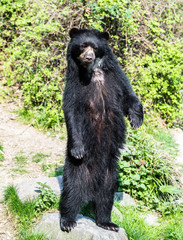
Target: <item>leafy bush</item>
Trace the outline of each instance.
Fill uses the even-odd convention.
[[[95,28],[102,30],[109,31],[111,37],[110,44],[118,59],[129,75],[135,89],[140,96],[145,106],[147,112],[151,107],[160,112],[162,117],[166,119],[167,123],[171,125],[175,122],[182,123],[181,118],[181,96],[180,91],[183,87],[183,82],[181,66],[182,59],[181,46],[181,2],[177,0],[175,1],[165,0],[131,1],[123,0],[75,1],[43,0],[39,1],[33,0],[2,0],[0,4],[1,18],[1,26],[2,38],[0,44],[2,51],[0,56],[4,66],[4,75],[9,86],[15,85],[22,89],[23,94],[24,106],[21,112],[23,116],[34,117],[35,121],[30,123],[34,125],[46,128],[60,125],[64,120],[62,108],[62,95],[64,84],[63,83],[66,65],[65,57],[67,44],[69,39],[67,30],[74,26]]]
[[[41,192],[38,197],[36,201],[35,207],[35,211],[39,213],[50,209],[57,208],[58,208],[59,199],[58,197],[53,191],[50,186],[49,186],[45,183],[38,182],[38,184],[41,186],[37,188],[41,191]]]
[[[166,119],[169,126],[171,126],[177,122],[178,122],[178,118],[183,119],[182,109],[181,90],[183,86],[182,64],[183,62],[183,53],[180,52],[180,43],[175,45],[173,44],[166,43],[166,46],[156,48],[157,52],[152,54],[151,56],[147,55],[139,59],[139,57],[135,57],[130,60],[134,62],[129,67],[130,77],[136,76],[133,82],[134,90],[140,95],[143,102],[147,110],[153,107],[153,108],[159,112],[160,112],[162,118]]]
[[[174,201],[181,192],[178,188],[178,182],[176,182],[176,177],[172,168],[172,164],[170,154],[165,150],[160,149],[165,147],[162,145],[164,144],[156,142],[152,136],[153,135],[149,135],[144,132],[145,127],[138,130],[133,131],[129,128],[128,132],[127,145],[127,149],[123,150],[122,157],[119,162],[119,179],[118,177],[119,186],[118,190],[126,192],[138,200],[143,202],[148,206],[152,208],[158,209],[161,202],[165,201],[169,201],[170,197]]]
[[[64,120],[62,108],[62,97],[64,73],[66,65],[65,55],[66,51],[66,44],[68,40],[68,27],[67,25],[70,20],[70,13],[71,9],[64,4],[60,5],[60,1],[56,0],[52,1],[44,1],[39,2],[32,0],[23,1],[19,0],[14,1],[10,0],[4,0],[1,4],[3,24],[1,26],[3,30],[3,40],[2,44],[4,65],[4,72],[8,86],[17,85],[23,90],[24,105],[22,114],[26,115],[30,115],[30,110],[36,110],[37,114],[34,114],[38,127],[41,123],[43,128],[47,128],[60,125]],[[76,13],[74,13],[72,17],[74,17]]]

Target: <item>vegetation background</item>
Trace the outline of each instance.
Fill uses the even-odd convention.
[[[119,191],[125,191],[138,200],[141,207],[145,206],[149,209],[153,209],[164,215],[177,214],[178,208],[178,214],[182,214],[183,206],[178,206],[176,202],[182,194],[178,177],[175,173],[173,162],[176,156],[176,146],[168,128],[178,127],[183,129],[183,109],[182,105],[183,93],[183,43],[182,24],[183,4],[181,0],[121,0],[76,1],[58,0],[1,0],[0,5],[0,44],[1,86],[0,90],[1,98],[21,99],[21,107],[18,112],[22,119],[33,126],[46,130],[57,130],[64,127],[64,117],[62,109],[62,95],[64,87],[64,81],[66,66],[66,50],[69,39],[68,32],[72,27],[85,28],[93,28],[103,31],[108,31],[110,35],[109,44],[131,82],[135,91],[143,103],[145,114],[144,125],[138,130],[132,130],[128,126],[127,148],[123,152],[119,164]],[[4,161],[3,147],[0,143],[0,161]],[[182,239],[183,231],[180,238],[161,238],[164,239]],[[43,167],[47,169],[48,165]],[[140,236],[135,238],[139,240]]]
[[[1,19],[1,38],[0,43],[1,53],[0,57],[3,64],[3,75],[6,79],[4,83],[10,86],[15,86],[21,89],[24,103],[22,114],[31,117],[33,116],[36,120],[33,124],[41,125],[45,128],[58,126],[65,121],[62,110],[62,95],[64,84],[64,80],[66,65],[66,50],[69,39],[68,32],[72,27],[87,28],[93,28],[110,33],[110,39],[109,43],[117,57],[130,79],[134,89],[141,99],[146,113],[153,109],[159,113],[169,126],[173,126],[177,124],[182,125],[181,92],[183,87],[182,64],[183,55],[182,50],[182,32],[181,28],[182,24],[182,1],[158,0],[136,1],[124,0],[73,1],[59,0],[2,0],[0,5]]]

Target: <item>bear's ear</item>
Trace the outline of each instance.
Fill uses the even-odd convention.
[[[102,32],[101,35],[101,37],[107,40],[109,40],[109,33],[107,32]]]
[[[71,38],[73,38],[75,34],[77,34],[79,30],[76,28],[72,28],[69,32],[70,39]]]

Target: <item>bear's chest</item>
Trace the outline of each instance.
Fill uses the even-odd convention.
[[[88,97],[89,104],[89,108],[94,112],[98,112],[98,114],[103,114],[105,110],[107,102],[107,98],[108,92],[107,94],[107,89],[106,85],[104,72],[100,68],[96,68],[93,73],[92,75],[89,92]]]
[[[100,68],[96,68],[93,73],[91,81],[93,84],[93,85],[97,85],[93,88],[96,88],[102,90],[102,89],[104,86],[105,82],[104,73]]]

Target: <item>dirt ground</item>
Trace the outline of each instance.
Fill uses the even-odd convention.
[[[15,120],[17,116],[14,112],[17,108],[14,103],[0,103],[0,142],[4,148],[4,152],[5,160],[0,163],[0,211],[0,239],[3,240],[15,239],[15,231],[11,217],[12,216],[7,214],[7,210],[3,204],[3,190],[7,185],[12,184],[16,185],[18,183],[28,179],[41,176],[48,174],[41,169],[41,163],[36,163],[32,161],[32,157],[37,153],[42,153],[50,156],[46,158],[46,162],[52,164],[52,165],[60,163],[60,159],[64,159],[65,152],[66,140],[61,140],[59,135],[54,137],[49,136],[49,133],[44,133],[34,128],[29,125],[26,125]],[[178,164],[183,166],[183,131],[179,129],[172,132],[175,140],[179,145],[179,154],[177,158],[177,164]],[[26,171],[22,176],[19,172],[14,171],[16,165],[15,156],[24,154],[27,158],[27,162],[25,167]],[[182,179],[181,179],[183,184],[183,177]]]
[[[32,157],[37,153],[41,153],[47,155],[46,159],[44,160],[45,164],[50,164],[54,167],[54,164],[61,164],[63,161],[65,153],[66,140],[59,140],[60,135],[52,137],[47,133],[45,134],[29,125],[26,125],[16,121],[16,115],[14,112],[17,108],[14,103],[0,103],[0,142],[4,148],[4,152],[5,160],[0,163],[0,227],[0,240],[14,239],[15,235],[14,228],[12,224],[11,217],[7,217],[7,211],[3,203],[3,191],[5,187],[11,184],[15,185],[18,183],[31,178],[48,175],[48,173],[43,171],[41,167],[42,162],[36,163],[32,161]],[[21,156],[26,156],[27,162],[24,167],[26,172],[22,174],[18,171],[14,171],[16,168],[16,163],[15,156]]]

